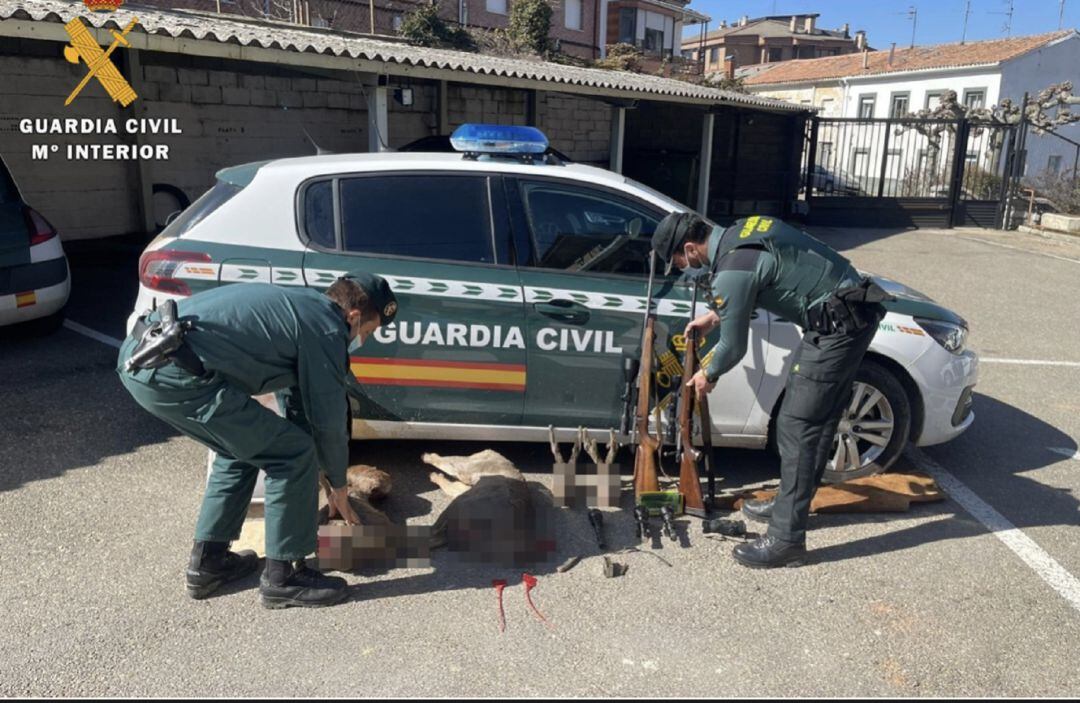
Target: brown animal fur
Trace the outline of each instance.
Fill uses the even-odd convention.
[[[483,477],[496,475],[524,481],[523,475],[511,462],[500,454],[490,449],[467,456],[444,457],[433,453],[424,453],[421,458],[424,462],[434,466],[454,479],[459,485],[434,472],[429,476],[431,480],[442,488],[446,494],[455,497],[462,494],[470,487],[475,485]]]
[[[370,501],[386,498],[392,487],[392,481],[388,473],[367,465],[355,465],[347,470],[347,482],[350,504],[363,525],[390,525],[391,521],[387,515],[373,506]],[[322,488],[319,493],[319,524],[327,524],[329,511],[325,492],[329,489],[329,482],[320,475],[320,484]]]
[[[347,481],[350,495],[363,496],[371,500],[379,500],[388,496],[392,489],[392,480],[389,474],[372,466],[360,464],[348,468],[347,473]]]

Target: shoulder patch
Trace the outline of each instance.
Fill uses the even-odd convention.
[[[760,220],[760,216],[753,216],[746,219],[741,229],[739,237],[742,238],[747,238],[753,234]]]

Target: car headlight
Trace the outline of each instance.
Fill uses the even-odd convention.
[[[921,318],[914,318],[919,326],[923,329],[937,342],[948,351],[954,354],[960,354],[964,351],[968,331],[965,326],[950,322]]]

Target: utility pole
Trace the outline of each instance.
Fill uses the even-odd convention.
[[[969,18],[971,10],[971,0],[966,0],[965,6],[962,35],[961,44],[964,44],[966,40],[966,33],[968,25]]]

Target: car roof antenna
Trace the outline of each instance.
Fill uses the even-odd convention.
[[[315,152],[318,156],[334,154],[335,152],[322,148],[314,139],[307,130],[306,128],[301,125],[300,129],[304,134],[307,139],[315,149]]]
[[[322,148],[314,139],[303,125],[302,123],[298,125],[306,138],[314,148],[316,156],[329,155],[334,154],[335,152]],[[289,108],[286,106],[282,106],[282,110],[287,112]]]

